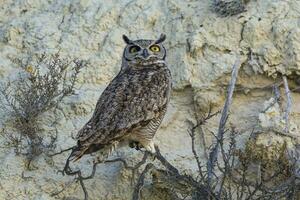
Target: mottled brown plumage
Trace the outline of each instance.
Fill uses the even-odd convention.
[[[92,117],[78,133],[77,137],[78,141],[77,147],[73,149],[70,158],[76,160],[85,155],[100,150],[102,154],[107,156],[120,142],[137,142],[147,150],[153,153],[155,152],[154,145],[152,140],[165,114],[169,100],[171,87],[171,74],[165,62],[166,51],[162,44],[166,36],[162,35],[158,40],[139,40],[133,41],[124,36],[123,37],[127,45],[124,50],[122,66],[120,71],[103,92],[98,101]]]

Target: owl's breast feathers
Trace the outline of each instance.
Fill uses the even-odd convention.
[[[78,133],[77,137],[78,141],[78,148],[77,152],[74,156],[79,158],[84,154],[94,152],[91,148],[95,148],[95,151],[103,146],[108,145],[114,141],[120,140],[131,132],[144,127],[152,120],[161,117],[161,113],[165,112],[169,100],[171,87],[171,74],[166,65],[160,63],[160,65],[136,68],[128,68],[125,70],[120,72],[111,82],[104,91],[97,102],[96,108],[91,119],[86,124]]]

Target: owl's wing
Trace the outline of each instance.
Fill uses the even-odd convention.
[[[148,124],[150,120],[159,117],[160,113],[167,103],[170,84],[168,74],[154,71],[155,72],[134,73],[136,72],[128,70],[118,74],[106,88],[98,100],[94,114],[87,124],[80,130],[77,136],[78,141],[78,145],[82,146],[81,153],[87,151],[90,146],[95,145],[101,146],[120,139],[124,136],[128,134],[133,130],[144,126]]]

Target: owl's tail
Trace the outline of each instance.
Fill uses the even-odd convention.
[[[94,152],[98,151],[104,148],[104,145],[94,144],[93,144],[89,146],[83,146],[78,143],[72,150],[72,151],[68,159],[70,161],[76,162],[77,161],[84,155],[86,154],[90,154]]]
[[[72,161],[74,162],[80,159],[84,154],[85,150],[83,149],[79,146],[75,146],[72,150],[72,151],[69,157],[68,156],[68,161]]]
[[[105,161],[110,154],[114,151],[118,144],[118,141],[117,143],[113,143],[109,145],[97,144],[93,144],[87,147],[82,146],[78,144],[72,148],[72,151],[68,158],[67,158],[64,169],[63,168],[63,173],[65,173],[68,175],[74,175],[75,172],[72,171],[69,165],[70,163],[70,161],[75,162],[80,159],[83,155],[88,154],[90,154],[94,152],[99,151],[99,155],[97,152],[97,157],[95,158],[94,163],[99,163]],[[71,149],[70,147],[69,151]]]

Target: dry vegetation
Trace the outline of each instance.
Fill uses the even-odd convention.
[[[132,200],[138,200],[142,199],[142,191],[145,186],[145,180],[151,172],[152,182],[152,188],[156,191],[166,191],[170,194],[169,199],[181,200],[185,199],[202,200],[209,199],[232,200],[241,199],[245,200],[272,199],[297,200],[300,194],[300,187],[299,174],[296,162],[299,162],[300,156],[295,153],[291,154],[287,147],[286,143],[267,146],[257,143],[256,139],[252,137],[248,139],[244,149],[237,149],[235,137],[240,134],[232,127],[227,126],[229,112],[236,80],[238,75],[239,61],[234,64],[230,82],[228,86],[227,97],[222,112],[211,113],[211,111],[188,130],[191,138],[191,147],[198,170],[197,174],[187,174],[174,166],[161,154],[159,148],[156,146],[155,162],[148,158],[150,154],[146,152],[141,162],[134,166],[130,166],[121,158],[105,161],[103,162],[122,162],[125,168],[139,174],[134,189]],[[204,145],[201,152],[196,151],[197,144],[195,138],[200,136],[202,144],[206,144],[204,133],[200,131],[207,121],[219,114],[221,113],[219,127],[217,133],[211,133],[215,139],[215,143],[208,147]],[[85,187],[84,181],[94,177],[98,163],[94,163],[92,172],[88,177],[83,177],[80,170],[74,171],[69,167],[69,160],[67,160],[63,173],[71,176],[75,176],[75,180],[79,182],[84,192],[84,200],[88,199],[88,188]],[[290,97],[287,82],[284,85],[288,101],[285,114],[285,120],[289,119],[291,96]],[[207,160],[199,160],[200,153],[206,155]],[[62,192],[65,188],[62,190],[52,195],[56,195]]]
[[[219,15],[219,16],[224,17],[236,15],[242,13],[246,11],[246,4],[251,0],[213,0],[212,7],[211,5],[212,11],[213,11]]]
[[[56,139],[56,133],[50,133],[51,138],[47,145],[44,139],[45,135],[42,127],[43,115],[50,111],[54,112],[65,97],[73,95],[76,81],[79,73],[86,63],[82,61],[74,60],[70,61],[66,59],[61,59],[58,54],[47,56],[44,54],[42,55],[30,56],[31,60],[24,62],[18,60],[14,61],[22,68],[23,72],[19,73],[15,80],[8,81],[5,85],[0,88],[1,102],[1,109],[8,113],[10,120],[10,129],[2,128],[1,135],[6,138],[6,145],[15,147],[17,153],[25,154],[29,161],[44,152],[45,152],[54,147]]]

